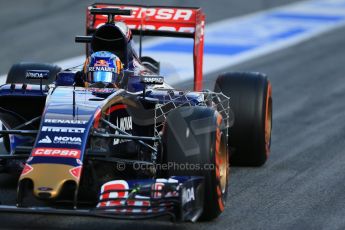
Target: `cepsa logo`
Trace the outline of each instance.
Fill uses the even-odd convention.
[[[188,9],[181,9],[161,8],[151,8],[131,7],[121,7],[124,9],[128,9],[132,11],[132,15],[130,16],[118,16],[116,17],[123,18],[131,18],[140,19],[143,17],[152,17],[149,19],[164,20],[168,20],[185,21],[187,22],[191,20],[193,15],[194,10]]]
[[[74,158],[79,159],[81,154],[81,151],[77,149],[73,149],[55,148],[35,148],[32,153],[32,156],[35,157],[59,157]]]
[[[132,11],[132,15],[128,16],[121,16],[117,15],[115,19],[119,21],[123,20],[127,24],[130,29],[140,29],[141,23],[142,25],[141,19],[144,18],[143,26],[145,30],[158,30],[167,31],[190,32],[194,32],[194,27],[189,25],[191,23],[195,23],[195,10],[191,9],[184,9],[162,8],[150,8],[126,6],[115,6],[99,5],[98,8],[114,8],[127,9]],[[97,28],[104,24],[106,20],[105,14],[101,19],[96,20],[93,27]],[[178,22],[182,24],[174,24],[174,22]]]

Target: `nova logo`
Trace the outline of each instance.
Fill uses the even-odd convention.
[[[82,140],[81,139],[80,137],[75,137],[59,136],[55,136],[54,139],[54,143],[59,144],[70,144],[81,145]]]
[[[132,121],[132,117],[130,116],[127,117],[117,118],[116,125],[123,131],[129,131],[133,129]],[[130,140],[122,140],[114,138],[113,145],[117,145],[121,143],[129,141]],[[115,134],[119,134],[118,130],[117,132],[116,130]]]
[[[73,133],[84,133],[85,129],[85,128],[66,127],[61,127],[47,126],[43,126],[42,129],[42,131],[49,132],[56,132]]]
[[[40,142],[37,143],[43,144],[41,143],[48,144],[52,143],[51,138],[50,140],[49,136],[46,136],[46,137],[38,141]]]

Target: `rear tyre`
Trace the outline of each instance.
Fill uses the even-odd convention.
[[[227,195],[228,178],[229,174],[227,136],[227,130],[224,125],[221,115],[209,108],[201,107],[183,107],[172,111],[168,114],[163,136],[164,144],[165,159],[167,163],[171,162],[179,164],[200,165],[198,170],[192,167],[181,169],[175,168],[169,168],[168,172],[168,176],[203,176],[205,184],[203,212],[201,216],[201,220],[211,220],[217,217],[223,212]],[[203,169],[202,171],[201,167],[212,166]]]
[[[221,92],[230,97],[230,106],[233,110],[235,118],[234,126],[229,129],[229,146],[233,149],[230,161],[231,165],[244,166],[260,166],[264,164],[268,158],[270,152],[272,121],[272,90],[271,85],[266,76],[260,73],[242,72],[237,72],[233,73],[226,73],[219,76],[216,82],[215,89],[216,92]]]
[[[49,70],[48,79],[43,79],[42,82],[45,85],[51,84],[55,81],[57,73],[61,72],[61,67],[51,64],[42,63],[24,62],[20,62],[20,63],[13,65],[8,73],[6,83],[9,84],[14,83],[23,84],[21,83],[40,85],[40,80],[26,79],[26,72],[29,70]]]

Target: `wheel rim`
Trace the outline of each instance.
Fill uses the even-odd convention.
[[[266,155],[268,156],[270,152],[271,137],[272,125],[272,99],[271,95],[272,91],[270,82],[269,81],[268,85],[266,102],[266,106],[265,125],[265,141]]]
[[[220,148],[218,153],[219,159],[219,165],[220,181],[219,179],[220,186],[222,193],[225,193],[226,188],[227,184],[228,176],[228,161],[229,163],[227,148],[226,143],[224,140],[224,138],[221,139]],[[223,131],[221,135],[224,135]]]

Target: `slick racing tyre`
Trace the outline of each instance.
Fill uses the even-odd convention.
[[[204,193],[203,212],[201,216],[201,220],[212,220],[221,214],[224,209],[227,194],[227,190],[229,171],[227,139],[226,134],[227,130],[224,125],[221,115],[209,108],[203,107],[182,107],[172,111],[168,114],[163,133],[164,151],[165,161],[179,165],[185,165],[185,167],[174,167],[168,169],[168,176],[204,176]],[[187,169],[187,164],[190,166]]]
[[[22,62],[12,66],[8,73],[6,82],[7,84],[16,83],[20,84],[22,83],[39,85],[40,84],[40,80],[30,79],[26,79],[26,72],[29,70],[49,70],[48,79],[43,79],[42,81],[43,85],[47,85],[52,83],[55,81],[57,73],[58,73],[62,70],[59,66],[51,64],[38,63],[28,62]]]
[[[272,118],[272,92],[271,85],[266,76],[260,73],[240,72],[233,73],[226,73],[219,76],[216,82],[215,88],[215,92],[221,92],[230,97],[230,106],[234,113],[234,124],[229,130],[229,145],[232,151],[231,150],[230,164],[240,166],[260,166],[264,164],[268,158],[270,150],[271,140]]]

